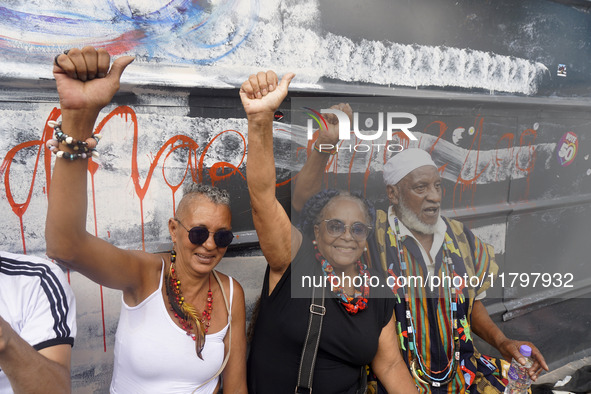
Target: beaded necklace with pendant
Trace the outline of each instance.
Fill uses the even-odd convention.
[[[201,353],[205,344],[205,334],[207,334],[211,321],[211,316],[213,305],[213,296],[211,288],[211,275],[209,275],[209,287],[206,300],[206,307],[199,318],[195,309],[191,304],[186,303],[181,290],[181,281],[177,278],[175,267],[176,257],[176,253],[172,250],[170,267],[165,279],[166,292],[171,309],[181,325],[182,329],[196,342],[197,355],[201,358]],[[197,325],[197,330],[199,337],[195,334],[192,321]]]
[[[315,257],[321,264],[325,277],[327,277],[333,291],[347,312],[353,315],[362,310],[366,309],[369,295],[369,286],[367,282],[370,276],[366,266],[362,264],[359,260],[356,263],[359,270],[359,275],[363,278],[362,282],[363,284],[360,291],[355,290],[355,296],[351,297],[347,295],[341,286],[335,285],[335,281],[341,279],[334,275],[334,269],[330,263],[326,260],[318,250],[317,246],[315,244],[314,248],[316,252]]]
[[[459,361],[459,341],[457,311],[458,299],[458,294],[456,288],[451,284],[446,289],[448,294],[450,306],[450,320],[452,323],[452,334],[450,339],[453,344],[451,358],[444,369],[440,371],[432,371],[425,367],[419,351],[418,352],[416,337],[416,331],[410,308],[407,286],[403,286],[403,290],[405,306],[405,314],[407,326],[408,340],[409,345],[413,358],[410,363],[411,371],[413,375],[422,381],[436,387],[440,387],[452,381],[456,372],[456,365]],[[404,258],[403,248],[400,238],[399,222],[398,218],[394,218],[396,237],[396,247],[398,251],[401,274],[404,277],[408,278],[408,265]],[[444,247],[443,259],[448,276],[454,273],[454,265],[449,253],[446,243],[444,242],[443,249]],[[435,378],[432,374],[440,374],[446,372],[442,378]],[[417,369],[416,363],[420,368]],[[392,271],[392,265],[389,271]]]

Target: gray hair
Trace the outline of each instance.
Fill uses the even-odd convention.
[[[192,194],[200,195],[205,197],[212,202],[216,204],[221,204],[230,207],[230,196],[227,191],[211,185],[200,183],[196,183],[191,181],[186,183],[183,187],[183,198],[188,197]]]

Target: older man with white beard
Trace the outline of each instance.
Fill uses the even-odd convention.
[[[520,345],[526,344],[531,347],[534,365],[528,370],[534,381],[542,369],[549,369],[539,351],[532,343],[508,339],[492,320],[481,301],[497,272],[493,248],[479,239],[460,222],[442,217],[439,212],[442,197],[441,178],[437,167],[428,153],[421,149],[411,148],[396,154],[385,164],[383,174],[390,205],[387,212],[378,209],[373,239],[370,245],[371,264],[385,272],[396,299],[395,311],[400,349],[420,391],[427,393],[502,393],[504,389],[500,371],[501,361],[480,354],[473,345],[473,332],[497,349],[508,362],[513,358],[525,362],[519,351]],[[300,173],[294,192],[293,206],[296,210],[302,205],[309,193],[315,193],[321,186],[321,175],[325,168],[329,155],[315,148]],[[328,138],[333,129],[318,138]]]
[[[529,371],[534,380],[542,368],[548,369],[542,355],[532,343],[508,339],[490,318],[481,300],[485,295],[498,268],[494,261],[494,249],[478,238],[460,222],[440,216],[440,206],[442,195],[440,174],[437,167],[428,153],[421,149],[411,148],[395,155],[385,164],[383,174],[390,206],[387,213],[379,211],[376,223],[372,258],[375,265],[375,258],[388,274],[398,301],[395,308],[401,349],[418,386],[423,392],[498,393],[504,390],[496,360],[480,354],[474,346],[471,334],[475,333],[497,349],[506,360],[522,358],[519,352],[520,345],[526,344],[532,347],[535,363]]]

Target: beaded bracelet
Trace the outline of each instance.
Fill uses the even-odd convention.
[[[54,121],[48,121],[48,125],[55,129],[55,138],[48,141],[46,145],[49,150],[56,155],[56,157],[70,160],[85,159],[89,157],[97,158],[101,155],[95,149],[101,137],[101,134],[95,134],[84,141],[75,140],[74,138],[67,135],[61,129],[61,123]],[[70,147],[75,151],[81,151],[81,153],[77,152],[73,153],[58,150],[59,144],[60,143]]]
[[[324,149],[324,150],[319,148],[315,142],[313,145],[313,149],[318,152],[323,154],[334,155],[338,152],[337,147],[335,146],[333,146],[333,148],[329,150]]]
[[[94,134],[90,137],[83,141],[76,140],[63,132],[61,128],[61,123],[54,121],[48,121],[48,125],[54,128],[55,132],[55,138],[59,142],[64,144],[76,150],[81,150],[84,152],[88,152],[96,148],[97,144],[101,137],[101,134]]]
[[[89,157],[99,158],[99,153],[93,149],[88,152],[76,153],[72,153],[58,150],[58,142],[56,139],[52,139],[46,142],[46,146],[52,153],[56,154],[56,157],[61,158],[72,160],[81,159],[85,159]]]

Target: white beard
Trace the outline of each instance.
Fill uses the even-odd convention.
[[[434,234],[436,230],[437,224],[427,224],[421,221],[417,215],[413,211],[408,208],[401,197],[397,208],[399,216],[399,218],[406,227],[411,230],[418,232],[422,234]]]

